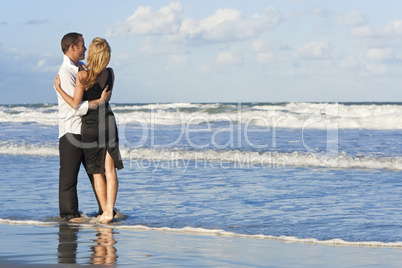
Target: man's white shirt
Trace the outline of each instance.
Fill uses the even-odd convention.
[[[75,110],[68,105],[63,99],[60,94],[56,91],[58,96],[59,118],[59,138],[63,136],[67,133],[77,134],[81,134],[81,117],[87,113],[89,106],[88,101],[83,102],[82,101],[77,110]],[[60,79],[62,89],[69,95],[73,97],[76,82],[76,78],[79,68],[72,62],[70,58],[64,55],[62,64],[58,72]]]

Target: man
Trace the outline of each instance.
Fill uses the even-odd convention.
[[[89,109],[94,109],[99,105],[110,100],[110,92],[107,92],[105,88],[100,99],[88,102],[89,101],[82,102],[76,111],[68,105],[58,93],[59,119],[59,148],[60,160],[59,183],[59,204],[60,216],[67,221],[72,222],[81,222],[80,214],[78,208],[77,183],[77,178],[81,163],[85,165],[85,161],[81,141],[81,116],[85,115]],[[59,74],[61,86],[66,93],[73,97],[76,81],[77,74],[84,67],[79,61],[84,59],[86,49],[82,34],[76,33],[68,33],[61,39],[61,47],[64,54],[63,61],[58,73]],[[88,175],[91,183],[93,188],[93,179],[92,175]],[[101,209],[99,205],[100,213]]]

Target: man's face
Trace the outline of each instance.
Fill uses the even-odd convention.
[[[74,49],[74,55],[77,60],[81,60],[85,59],[85,51],[87,50],[85,46],[83,37],[79,37],[79,40],[78,45],[73,45]]]

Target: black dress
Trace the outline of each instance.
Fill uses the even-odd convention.
[[[87,114],[82,117],[82,125],[81,132],[87,171],[88,174],[105,173],[105,160],[106,152],[109,152],[117,169],[122,169],[123,165],[119,149],[118,131],[114,115],[108,102],[107,102],[96,109],[90,109]],[[83,100],[95,100],[100,98],[103,90],[97,82],[96,84],[84,92]],[[112,90],[113,80],[111,70],[107,67],[108,73],[107,85],[109,86],[108,91]]]

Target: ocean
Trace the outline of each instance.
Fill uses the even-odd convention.
[[[286,242],[342,246],[402,248],[402,206],[401,202],[402,184],[402,103],[239,103],[183,103],[111,104],[118,123],[121,151],[125,168],[118,171],[119,189],[116,206],[123,216],[108,227],[123,232],[134,232],[142,230],[211,236],[223,236],[232,239],[262,239]],[[0,198],[0,226],[63,226],[58,217],[58,108],[56,104],[25,104],[21,105],[0,105],[0,184],[2,191]],[[79,175],[78,193],[80,209],[90,220],[97,208],[93,193],[83,167]],[[2,250],[0,255],[13,255],[12,251]]]

